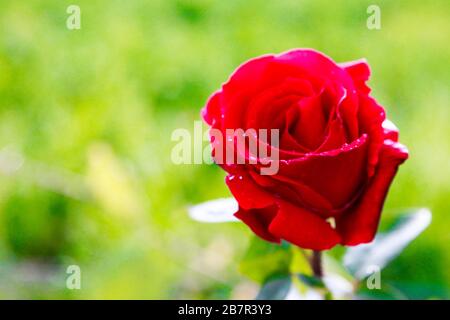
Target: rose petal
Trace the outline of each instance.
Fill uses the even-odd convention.
[[[313,213],[284,201],[279,201],[279,210],[269,227],[270,233],[278,237],[286,240],[302,248],[317,250],[323,250],[330,249],[341,241],[339,234],[323,219]]]
[[[294,67],[304,71],[312,80],[319,75],[323,80],[325,79],[335,81],[342,84],[349,89],[353,87],[353,82],[350,76],[330,58],[323,54],[313,49],[294,49],[276,56],[274,61],[270,65],[273,63],[277,63],[281,65],[288,65],[291,69]]]
[[[262,128],[267,129],[280,127],[274,120],[284,116],[286,109],[292,106],[296,102],[303,97],[310,96],[314,93],[308,81],[289,77],[273,87],[267,88],[252,99],[247,111],[247,128]]]
[[[359,200],[352,209],[336,219],[337,230],[342,236],[342,244],[351,246],[372,241],[375,235],[378,225],[383,205],[390,185],[398,169],[398,166],[407,159],[408,153],[405,147],[398,143],[394,143],[393,141],[387,140],[381,150],[379,161],[376,173]]]
[[[299,120],[300,114],[299,108],[294,104],[286,113],[285,118],[285,122],[283,130],[280,139],[280,149],[295,152],[305,153],[312,150],[310,150],[299,142],[299,140],[294,136],[296,132],[295,131],[296,124]],[[283,157],[279,159],[284,159]]]
[[[326,151],[337,149],[341,147],[346,144],[345,131],[340,121],[336,119],[331,121],[329,126],[328,133],[324,141],[317,150],[315,150],[316,153],[320,153]]]
[[[220,107],[220,100],[219,102],[221,91],[217,91],[211,95],[207,102],[205,107],[201,110],[201,114],[206,123],[212,126],[213,126],[219,121],[221,112]]]
[[[335,210],[333,206],[328,199],[312,188],[294,177],[292,178],[279,175],[267,176],[273,179],[277,185],[270,190],[279,198],[284,199],[300,206],[313,209],[320,215],[324,217],[328,217],[333,215]]]
[[[360,101],[360,109],[359,107],[358,117],[360,132],[368,134],[370,141],[368,164],[368,172],[369,176],[373,175],[376,166],[378,162],[379,153],[385,139],[382,124],[385,119],[385,109],[377,103],[373,98],[363,95],[359,95]]]
[[[274,205],[263,208],[255,209],[248,209],[248,210],[241,208],[235,213],[235,217],[241,220],[249,226],[252,231],[263,239],[272,242],[279,243],[280,241],[279,237],[275,236],[268,230],[269,226],[272,222],[277,213],[278,209],[277,205]]]
[[[345,208],[356,196],[357,192],[364,183],[367,176],[366,170],[367,164],[367,151],[368,149],[367,136],[363,135],[360,139],[356,140],[351,144],[338,149],[317,154],[311,154],[299,159],[285,161],[281,161],[278,174],[273,178],[287,177],[291,180],[298,181],[319,193],[330,202],[335,210],[339,211]],[[330,212],[324,214],[335,214]]]
[[[210,99],[202,114],[205,120],[209,123],[215,118],[216,128],[243,128],[243,122],[242,112],[247,110],[242,110],[243,106],[247,105],[250,99],[258,90],[264,72],[268,64],[274,57],[270,55],[266,55],[252,59],[244,63],[236,69],[229,79],[217,93],[217,97],[212,100]],[[209,106],[210,102],[214,104]]]
[[[388,139],[397,142],[399,137],[399,131],[397,127],[396,127],[394,123],[387,119],[385,119],[382,124],[385,139]]]
[[[268,207],[274,203],[274,198],[272,195],[260,188],[248,174],[244,172],[240,174],[236,175],[228,175],[226,178],[226,183],[234,197],[235,197],[241,207],[245,209],[260,208]]]
[[[301,99],[298,103],[300,114],[297,121],[294,125],[293,129],[294,133],[292,133],[299,142],[311,151],[314,150],[320,146],[324,139],[326,126],[326,118],[322,111],[321,102],[321,97],[317,95],[310,97]]]
[[[371,90],[365,83],[369,78],[371,73],[370,68],[365,59],[362,59],[354,61],[339,64],[352,78],[356,86],[361,93],[369,94]]]

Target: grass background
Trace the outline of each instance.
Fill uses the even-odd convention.
[[[401,130],[401,140],[410,150],[410,158],[401,168],[387,200],[383,221],[387,221],[405,208],[426,206],[433,211],[433,224],[381,276],[401,287],[408,287],[412,297],[448,297],[450,284],[450,165],[449,121],[450,7],[449,1],[350,1],[282,0],[278,1],[140,0],[13,1],[1,0],[0,5],[0,298],[252,298],[258,286],[239,274],[237,266],[250,238],[250,231],[241,224],[203,225],[188,219],[186,209],[187,205],[230,195],[223,182],[224,174],[218,167],[206,165],[176,166],[170,162],[171,132],[176,128],[192,129],[209,94],[219,86],[240,63],[257,55],[280,52],[297,47],[311,47],[324,52],[338,62],[366,57],[372,68],[371,85],[374,97],[387,109],[388,115]],[[65,288],[66,266],[78,264],[82,271],[82,290],[69,290]],[[81,30],[68,31],[66,9],[72,3],[81,7]],[[381,30],[367,30],[367,8],[372,3],[381,7]]]

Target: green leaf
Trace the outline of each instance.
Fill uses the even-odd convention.
[[[321,279],[313,276],[303,275],[305,274],[299,274],[298,277],[300,281],[309,287],[323,289],[325,289],[325,285]]]
[[[379,289],[374,289],[370,290],[365,286],[360,286],[355,293],[355,297],[360,300],[408,300],[407,296],[400,290],[388,283],[383,282],[383,286]]]
[[[319,299],[332,300],[333,298],[333,294],[326,285],[326,283],[322,279],[312,276],[301,274],[297,274],[292,278],[293,286],[289,294],[289,298],[295,299],[306,300],[315,300]]]
[[[245,255],[240,264],[240,271],[249,278],[259,283],[263,283],[274,277],[281,276],[285,276],[290,274],[289,269],[292,258],[292,252],[288,243],[284,242],[280,245],[267,242],[256,237],[252,237],[250,244]]]
[[[262,287],[255,300],[284,300],[288,294],[291,287],[291,278],[288,276],[285,277],[271,280],[265,283]]]
[[[234,218],[234,214],[238,209],[238,204],[234,198],[222,198],[206,202],[193,206],[188,209],[189,215],[192,219],[197,221],[209,223],[234,222],[239,221],[235,216]]]
[[[383,268],[403,251],[411,241],[412,241],[422,232],[427,228],[431,221],[431,212],[427,209],[423,208],[417,210],[413,213],[401,216],[397,221],[387,232],[378,234],[373,242],[370,243],[348,248],[343,260],[346,267],[357,279],[362,279],[369,275],[367,274],[372,273],[375,266],[381,270]]]

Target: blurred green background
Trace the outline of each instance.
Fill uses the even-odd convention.
[[[450,1],[343,1],[291,0],[287,1],[137,0],[14,1],[2,0],[0,4],[0,298],[253,298],[258,286],[239,273],[238,265],[252,233],[240,223],[206,225],[190,220],[186,209],[189,205],[230,195],[223,182],[225,174],[218,167],[209,165],[174,165],[170,160],[172,131],[177,128],[191,129],[210,93],[218,87],[240,63],[257,55],[280,52],[297,47],[311,47],[324,52],[338,62],[366,57],[372,68],[371,85],[374,97],[386,108],[389,116],[401,130],[401,140],[410,150],[410,159],[402,166],[392,187],[384,210],[383,223],[408,207],[429,207],[433,213],[432,225],[381,275],[400,289],[408,288],[409,298],[449,297],[450,277],[450,141],[450,99],[448,86],[450,82]],[[67,265],[80,265],[82,273],[82,290],[67,290],[65,284]],[[381,30],[367,30],[367,6],[375,3],[381,7]],[[81,7],[81,30],[66,29],[67,8],[72,3]]]

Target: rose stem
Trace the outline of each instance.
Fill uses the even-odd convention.
[[[323,274],[322,266],[321,251],[313,251],[311,262],[312,267],[313,271],[315,277],[320,278],[322,278]]]

